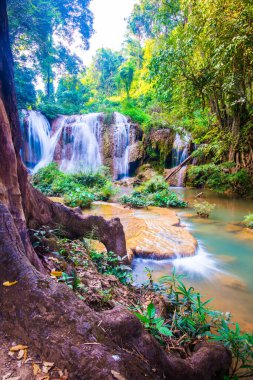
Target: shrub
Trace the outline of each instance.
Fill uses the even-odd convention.
[[[195,201],[194,204],[194,208],[197,213],[197,215],[204,218],[208,218],[213,210],[214,210],[216,206],[215,204],[211,204],[206,201],[202,202],[199,202]]]
[[[94,200],[94,196],[92,194],[82,190],[83,189],[76,189],[76,191],[74,192],[70,192],[69,194],[65,194],[64,199],[64,203],[69,206],[72,207],[79,207],[84,209],[86,208],[90,208],[91,205]]]
[[[46,167],[41,169],[33,176],[32,181],[35,187],[48,196],[63,196],[66,204],[72,207],[76,207],[79,206],[83,208],[90,207],[91,202],[95,200],[108,200],[116,192],[110,179],[109,170],[106,168],[102,168],[96,172],[82,172],[75,174],[67,174],[60,171],[56,163],[51,163]]]
[[[253,213],[248,214],[246,217],[245,215],[244,222],[245,224],[248,228],[253,229]]]
[[[125,195],[120,198],[120,202],[134,208],[142,208],[146,207],[150,205],[158,207],[187,207],[187,202],[183,201],[178,195],[170,190],[169,186],[161,176],[157,176],[152,179],[146,182],[139,187],[129,195]]]
[[[128,206],[132,208],[144,208],[148,207],[149,204],[147,200],[139,193],[134,193],[133,191],[132,195],[124,195],[121,197],[120,198],[120,203]]]
[[[245,196],[253,196],[252,187],[252,179],[249,172],[245,169],[241,169],[233,173],[232,170],[235,170],[233,163],[228,162],[218,165],[212,164],[208,164],[197,166],[190,166],[187,172],[187,184],[191,186],[199,188],[202,187],[206,187],[221,193],[228,192],[228,191],[236,195]]]

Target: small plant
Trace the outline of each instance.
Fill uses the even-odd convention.
[[[132,193],[132,195],[124,195],[121,197],[120,198],[120,203],[128,206],[132,208],[147,208],[149,204],[149,202],[143,198],[141,194],[136,193]]]
[[[248,215],[244,217],[244,221],[243,221],[246,226],[251,229],[253,229],[253,213],[249,213]]]
[[[211,204],[206,201],[200,202],[195,201],[193,207],[194,205],[194,208],[197,213],[197,215],[203,218],[208,218],[213,210],[214,210],[216,206],[215,204]]]
[[[231,328],[226,320],[222,319],[220,324],[217,329],[217,333],[213,334],[209,333],[210,339],[215,341],[220,342],[231,351],[233,361],[231,366],[230,371],[229,379],[250,378],[253,376],[253,335],[246,333],[241,333],[238,323],[237,322],[233,328]]]
[[[170,337],[173,335],[171,330],[170,329],[168,324],[166,324],[164,319],[160,317],[156,317],[156,309],[153,303],[151,302],[148,306],[146,310],[141,309],[137,309],[140,311],[134,313],[139,320],[141,321],[144,326],[160,343],[164,344],[164,337]]]
[[[131,267],[124,265],[122,258],[118,256],[112,252],[98,252],[95,250],[91,250],[90,253],[91,260],[94,262],[99,272],[106,275],[113,275],[118,278],[121,283],[126,284],[127,284],[132,281],[132,275],[131,271],[132,271]]]

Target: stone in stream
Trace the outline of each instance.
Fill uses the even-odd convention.
[[[126,239],[128,255],[130,260],[135,256],[158,259],[169,259],[179,257],[191,256],[195,254],[197,247],[197,241],[187,230],[180,225],[180,221],[174,210],[154,207],[150,207],[146,210],[138,210],[128,209],[118,204],[111,204],[103,202],[95,202],[95,207],[92,211],[93,214],[100,215],[106,218],[119,217],[124,228]],[[85,210],[84,214],[91,213],[91,210]]]

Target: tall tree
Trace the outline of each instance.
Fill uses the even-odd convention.
[[[73,51],[77,39],[79,39],[85,50],[89,45],[88,41],[93,31],[92,25],[93,21],[92,14],[88,8],[90,0],[77,0],[70,2],[67,0],[24,0],[22,3],[18,0],[8,0],[8,8],[10,23],[11,40],[13,48],[15,61],[19,62],[25,57],[27,66],[37,67],[45,84],[46,93],[48,98],[53,95],[53,81],[55,76],[55,72],[64,69],[65,72],[72,72],[72,68],[80,63]]]

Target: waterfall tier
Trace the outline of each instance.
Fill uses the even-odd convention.
[[[129,176],[129,151],[130,145],[136,143],[136,134],[134,130],[136,126],[132,125],[127,117],[119,113],[115,112],[109,125],[105,123],[105,118],[103,113],[93,113],[85,115],[60,116],[54,120],[51,127],[48,121],[40,112],[34,111],[23,111],[22,125],[23,141],[22,152],[22,158],[26,165],[32,172],[36,172],[41,168],[54,161],[58,163],[62,171],[67,172],[94,171],[103,165],[109,166],[115,179]]]

